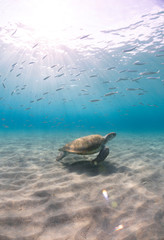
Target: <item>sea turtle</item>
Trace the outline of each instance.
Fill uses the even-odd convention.
[[[57,158],[56,160],[59,161],[65,157],[68,153],[83,155],[87,155],[92,154],[99,152],[99,153],[96,158],[91,161],[94,163],[104,161],[107,156],[108,156],[109,152],[109,148],[104,145],[110,140],[113,139],[116,135],[116,133],[115,132],[111,132],[104,136],[98,135],[92,135],[86,136],[76,139],[73,141],[66,144],[66,145],[59,149],[61,152]]]

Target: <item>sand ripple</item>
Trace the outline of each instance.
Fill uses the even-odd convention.
[[[121,136],[111,143],[111,153],[105,162],[98,166],[92,166],[88,160],[92,156],[86,157],[69,156],[62,164],[54,160],[57,154],[57,149],[62,141],[62,137],[58,142],[58,146],[53,138],[47,139],[44,146],[44,139],[39,137],[35,141],[29,137],[25,137],[18,139],[15,137],[8,139],[2,141],[0,151],[0,240],[82,240],[86,239],[91,240],[157,240],[164,240],[164,152],[163,145],[164,139],[162,136],[148,137],[133,136],[133,144],[131,141],[132,136]],[[105,199],[102,193],[102,189],[106,189],[109,199]],[[30,149],[29,153],[27,150],[28,146]]]

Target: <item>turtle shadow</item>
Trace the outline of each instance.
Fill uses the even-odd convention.
[[[127,172],[131,171],[131,169],[125,166],[118,166],[117,164],[106,161],[102,162],[97,165],[92,164],[90,161],[88,161],[82,160],[84,161],[80,161],[72,163],[62,163],[63,166],[70,172],[75,172],[79,174],[85,174],[89,176],[104,175],[109,175],[114,173]]]

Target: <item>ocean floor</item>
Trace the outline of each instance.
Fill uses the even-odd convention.
[[[79,136],[78,134],[49,136],[41,135],[12,134],[10,135],[0,135],[0,240],[110,240],[164,240],[164,135],[155,134],[150,135],[134,134],[117,134],[116,138],[109,142],[110,149],[110,153],[106,160],[101,164],[97,166],[91,165],[90,161],[94,156],[85,156],[69,155],[62,163],[54,161],[58,153],[57,149],[67,142]]]

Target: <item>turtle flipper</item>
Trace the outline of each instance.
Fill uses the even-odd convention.
[[[95,159],[93,160],[92,161],[93,164],[98,165],[96,164],[105,160],[109,153],[109,148],[105,147],[101,149],[101,150]]]
[[[63,151],[57,156],[56,161],[59,161],[64,158],[67,154],[68,153]]]

